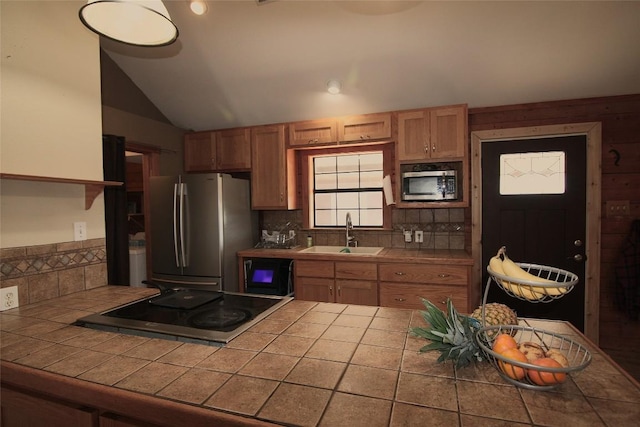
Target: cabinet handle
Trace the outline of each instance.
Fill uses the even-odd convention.
[[[399,276],[403,276],[406,274],[403,272],[396,272],[394,274]]]
[[[333,288],[331,285],[329,288],[329,294],[332,295],[333,295]]]
[[[432,147],[432,151],[435,152],[436,151],[436,147],[434,144]]]
[[[317,139],[312,139],[308,140],[307,144],[308,143],[309,144],[318,143],[318,139],[316,138]]]
[[[211,159],[211,165],[215,165],[215,159],[213,156]]]
[[[337,289],[338,291],[338,295],[340,298],[341,294],[341,288],[340,285]]]
[[[284,194],[282,193],[280,193],[280,202],[283,202],[284,200]]]
[[[425,145],[424,148],[425,154],[428,154],[429,150],[429,146],[427,145]]]
[[[402,302],[406,301],[406,299],[404,298],[395,298],[395,301]]]
[[[443,278],[449,277],[451,275],[440,273],[442,274],[438,274],[438,277]]]

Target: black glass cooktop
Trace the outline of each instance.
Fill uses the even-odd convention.
[[[135,334],[135,330],[175,338],[179,337],[218,342],[227,342],[293,298],[290,297],[182,289],[163,291],[160,295],[131,303],[103,313],[84,317],[78,320],[78,325]]]

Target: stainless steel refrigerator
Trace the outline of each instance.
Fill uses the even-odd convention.
[[[257,214],[250,209],[250,184],[248,180],[235,178],[225,174],[195,174],[189,175],[150,177],[150,197],[152,260],[152,281],[160,285],[195,286],[234,292],[239,290],[237,251],[253,247],[258,237]]]

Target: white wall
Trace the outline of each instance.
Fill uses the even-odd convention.
[[[0,4],[1,26],[1,53],[0,170],[5,173],[94,180],[102,180],[102,140],[99,47],[99,37],[84,27],[79,20],[77,13],[84,1],[13,1],[1,0]],[[0,244],[2,248],[73,241],[73,221],[87,221],[89,238],[105,237],[103,195],[98,196],[90,210],[84,210],[84,187],[79,185],[40,183],[2,180],[0,203]]]
[[[126,137],[125,141],[149,145],[161,149],[160,162],[160,175],[172,175],[184,173],[183,160],[183,145],[184,131],[171,125],[107,106],[102,106],[103,120],[103,133]]]

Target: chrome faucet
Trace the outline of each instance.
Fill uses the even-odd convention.
[[[355,239],[355,237],[350,235],[350,231],[351,229],[352,231],[353,227],[351,216],[349,212],[347,212],[346,217],[346,228],[345,226],[346,232],[346,247],[350,247],[353,242],[353,247],[357,247],[357,242]]]

